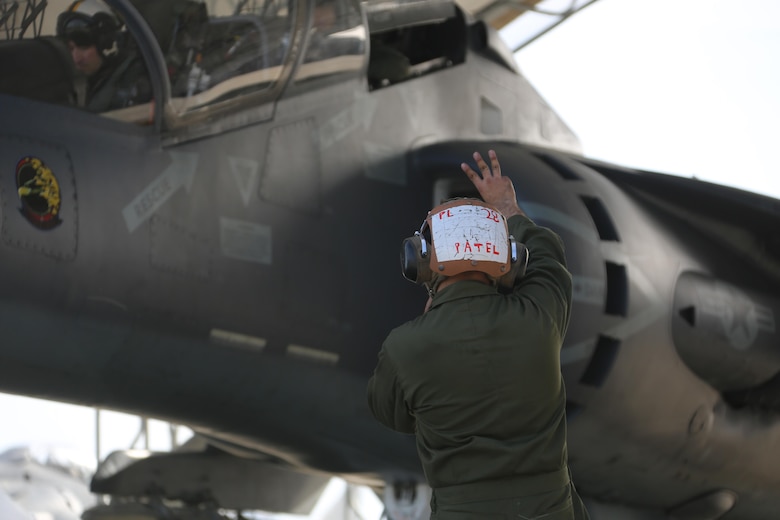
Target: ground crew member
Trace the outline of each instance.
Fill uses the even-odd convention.
[[[393,330],[384,342],[368,390],[369,405],[377,420],[393,430],[416,435],[418,452],[431,492],[431,519],[524,519],[571,520],[589,517],[571,483],[566,450],[565,389],[560,369],[559,353],[569,320],[572,290],[571,277],[566,268],[562,240],[550,230],[536,225],[519,208],[511,179],[502,176],[496,153],[490,150],[491,168],[478,153],[474,154],[481,176],[465,163],[461,166],[487,204],[475,199],[449,202],[430,211],[421,235],[405,240],[402,261],[410,264],[408,246],[418,244],[418,265],[404,268],[406,277],[426,284],[431,296],[422,315]],[[527,266],[524,276],[507,282],[506,277],[513,237],[517,250],[527,247]],[[490,255],[483,255],[491,239]],[[525,260],[519,252],[515,263]]]

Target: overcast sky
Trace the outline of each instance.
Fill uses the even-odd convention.
[[[780,136],[780,0],[600,0],[515,55],[522,71],[583,142],[585,155],[628,166],[689,176],[780,197],[780,156],[775,152]]]
[[[780,198],[780,160],[774,150],[780,137],[780,76],[780,0],[600,0],[516,55],[522,71],[581,139],[587,156],[629,166],[684,175],[747,189]],[[0,395],[0,449],[22,443],[60,446],[92,458],[95,444],[94,410]],[[140,428],[137,419],[110,413],[104,422],[102,453],[129,446]],[[152,447],[168,449],[168,434],[162,424],[154,424]]]

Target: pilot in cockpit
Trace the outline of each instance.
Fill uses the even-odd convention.
[[[357,10],[345,0],[316,0],[312,14],[311,28],[309,32],[307,49],[304,62],[312,62],[347,55],[361,54],[363,42],[359,39],[352,38],[341,32],[353,28],[359,22],[354,19]]]
[[[151,89],[148,74],[143,61],[133,47],[118,15],[101,0],[77,0],[64,12],[59,15],[57,22],[57,35],[65,41],[70,51],[75,68],[86,77],[86,83],[83,93],[80,97],[80,105],[93,112],[101,112],[122,108],[149,101],[151,97]]]

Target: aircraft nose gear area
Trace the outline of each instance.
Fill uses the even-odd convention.
[[[396,482],[385,487],[383,498],[385,506],[385,516],[390,520],[420,520],[429,518],[431,512],[429,503],[431,495],[431,491],[428,485],[424,483],[418,483],[414,481],[408,481],[406,482]]]

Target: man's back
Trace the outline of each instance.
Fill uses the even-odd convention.
[[[511,179],[502,176],[496,152],[490,151],[491,167],[477,153],[473,154],[482,175],[463,162],[461,166],[487,205],[471,200],[448,202],[431,210],[420,232],[402,242],[402,269],[406,278],[427,287],[430,297],[423,315],[393,330],[383,344],[374,373],[368,385],[368,404],[377,420],[396,431],[416,434],[418,451],[431,492],[431,520],[508,519],[580,520],[589,517],[569,477],[566,443],[565,391],[560,370],[560,351],[571,313],[572,283],[560,238],[549,229],[536,226],[520,209]],[[523,257],[518,244],[524,244],[528,252],[525,274],[516,280]]]
[[[436,294],[429,312],[393,330],[385,342],[380,364],[395,372],[398,388],[404,397],[397,407],[407,407],[415,423],[419,453],[430,485],[434,488],[514,476],[549,473],[565,467],[565,393],[560,372],[559,351],[568,320],[570,277],[563,264],[563,251],[559,239],[549,230],[535,227],[527,218],[517,216],[510,221],[511,232],[527,242],[532,253],[526,276],[510,295],[500,294],[496,287],[473,281],[459,282]],[[371,404],[376,413],[385,407],[387,420],[392,422],[387,399]],[[370,387],[369,393],[381,399],[382,389]],[[404,410],[394,410],[392,417],[397,417]]]

